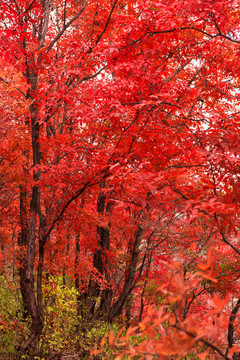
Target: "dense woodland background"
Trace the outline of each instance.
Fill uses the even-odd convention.
[[[198,359],[240,359],[240,288],[239,239],[240,187],[240,9],[238,0],[1,0],[0,5],[0,206],[1,210],[0,223],[0,359],[7,359],[83,359],[145,359],[149,360]]]

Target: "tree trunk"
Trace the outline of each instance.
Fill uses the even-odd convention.
[[[26,273],[26,266],[25,251],[27,246],[28,230],[28,226],[27,199],[27,191],[25,187],[21,186],[20,189],[20,221],[21,231],[18,237],[18,245],[20,250],[19,253],[18,257],[19,265],[18,269],[20,280],[20,288],[22,297],[23,305],[23,318],[25,319],[30,315],[28,311],[27,302],[27,291],[25,283]]]
[[[82,308],[83,304],[82,303],[82,297],[80,293],[80,280],[78,270],[80,254],[80,246],[79,237],[78,233],[76,237],[75,254],[75,288],[77,291],[77,314],[78,316],[82,315]]]
[[[91,279],[89,284],[88,293],[87,297],[88,297],[89,306],[91,314],[93,315],[95,319],[106,316],[112,299],[112,291],[110,288],[104,289],[100,294],[100,289],[99,285],[95,280]],[[94,266],[97,271],[104,276],[108,283],[110,283],[110,278],[108,270],[108,260],[106,254],[110,249],[110,228],[111,224],[110,221],[106,227],[101,226],[97,226],[98,243],[98,247],[95,252],[94,257]],[[108,202],[106,206],[106,195],[102,192],[101,192],[98,199],[97,207],[97,211],[99,215],[110,214],[112,210],[113,204],[112,202]],[[96,309],[96,303],[99,296],[101,297],[99,306]],[[101,187],[105,187],[104,182]]]
[[[21,350],[23,352],[28,352],[37,353],[40,337],[44,323],[44,319],[42,293],[42,276],[44,257],[44,235],[46,224],[45,219],[41,212],[40,199],[40,191],[39,186],[34,183],[40,180],[40,173],[38,169],[34,174],[33,179],[33,184],[29,214],[28,225],[24,219],[21,223],[21,238],[19,242],[26,245],[27,249],[25,259],[22,259],[22,263],[23,267],[20,271],[20,278],[21,290],[26,309],[26,311],[30,314],[32,323],[31,324],[29,339],[22,345]],[[40,130],[38,115],[38,109],[35,94],[37,93],[38,75],[34,70],[36,66],[32,57],[26,62],[26,77],[30,88],[27,94],[27,99],[32,99],[32,104],[30,105],[31,121],[32,154],[33,158],[33,167],[37,166],[41,164],[41,153],[39,140]],[[36,254],[36,249],[37,239],[39,244],[39,259],[37,269],[37,284],[36,295],[35,290],[34,265]],[[22,213],[24,217],[26,214],[26,210],[23,204],[24,202],[24,193],[22,193],[22,204],[20,204],[20,213]],[[38,236],[37,235],[37,215],[39,219]]]
[[[135,275],[136,273],[137,266],[139,259],[139,249],[141,242],[143,231],[143,229],[141,225],[139,225],[135,236],[135,240],[133,246],[131,259],[127,272],[127,276],[126,278],[124,287],[119,297],[112,306],[109,313],[109,319],[111,323],[115,317],[121,314],[123,307],[126,302],[128,297],[131,293],[133,289]]]
[[[143,321],[142,320],[142,318],[144,307],[144,298],[146,290],[147,285],[148,283],[148,279],[151,265],[152,257],[152,252],[151,250],[149,257],[149,259],[147,267],[146,275],[144,281],[143,289],[141,295],[141,301],[139,317],[139,322]]]

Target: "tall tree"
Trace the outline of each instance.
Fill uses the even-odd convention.
[[[30,336],[21,350],[37,352],[44,319],[42,284],[44,265],[50,258],[62,256],[64,247],[68,242],[69,273],[74,274],[79,269],[82,248],[88,255],[88,273],[82,276],[83,297],[87,298],[86,304],[95,318],[103,315],[111,321],[123,311],[126,302],[139,280],[155,271],[162,253],[173,259],[177,256],[176,249],[194,246],[208,248],[214,236],[216,247],[222,245],[229,258],[239,256],[240,252],[237,241],[239,206],[238,156],[239,118],[238,104],[239,68],[239,11],[236,1],[142,1],[78,1],[38,0],[31,1],[2,1],[0,10],[1,26],[0,42],[2,67],[1,72],[1,129],[4,139],[1,148],[6,148],[1,159],[1,204],[4,224],[8,224],[7,215],[13,211],[18,234],[20,284],[26,315],[30,314],[32,320]],[[191,268],[191,259],[185,258],[186,268]],[[186,302],[185,317],[190,305]],[[233,344],[231,332],[229,346]],[[194,239],[185,241],[191,234]],[[115,251],[116,265],[112,260]],[[76,286],[80,284],[77,273]]]

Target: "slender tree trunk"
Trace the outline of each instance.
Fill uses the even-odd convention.
[[[146,275],[144,281],[143,289],[141,295],[141,301],[139,317],[139,322],[143,321],[142,320],[142,318],[144,307],[144,298],[146,290],[146,289],[148,282],[149,273],[151,265],[152,257],[152,252],[151,250],[149,257],[148,265],[147,266]]]
[[[143,226],[139,225],[136,233],[134,242],[131,255],[131,259],[127,272],[127,276],[126,278],[124,287],[120,295],[116,301],[115,301],[110,310],[109,315],[109,319],[111,323],[115,317],[121,314],[123,307],[125,304],[129,295],[130,295],[133,289],[135,274],[136,274],[137,266],[139,259],[139,249],[141,242],[143,231]]]
[[[18,273],[19,271],[20,283],[20,288],[22,297],[23,305],[23,318],[25,319],[27,318],[29,314],[27,304],[27,292],[25,283],[26,273],[26,264],[25,253],[27,245],[28,227],[28,223],[27,200],[27,189],[21,185],[20,190],[20,219],[21,231],[18,237],[18,243],[19,249],[20,249],[18,258],[19,264]]]
[[[22,274],[23,275],[21,281],[24,285],[24,289],[26,294],[26,303],[27,309],[31,317],[32,322],[31,324],[30,335],[26,343],[22,347],[21,351],[29,352],[31,349],[34,353],[38,351],[38,345],[43,324],[42,317],[38,310],[37,301],[36,302],[35,291],[34,266],[35,257],[36,239],[36,213],[35,208],[36,192],[37,188],[33,188],[32,200],[31,202],[29,216],[28,232],[27,241],[27,252],[25,262],[25,268]]]
[[[77,314],[79,317],[82,313],[82,308],[83,304],[81,304],[82,296],[81,298],[80,289],[80,280],[78,270],[80,254],[80,247],[79,236],[78,233],[76,237],[75,254],[75,288],[77,291]]]
[[[129,295],[126,300],[125,305],[125,313],[126,319],[125,324],[126,322],[126,328],[128,329],[130,327],[131,319],[132,318],[131,315],[131,310],[132,302],[131,295]]]
[[[26,231],[26,224],[22,221],[21,240],[19,240],[22,244],[26,244],[27,248],[26,256],[22,263],[25,265],[20,272],[20,282],[26,308],[31,317],[32,322],[31,324],[30,335],[26,343],[22,345],[21,350],[24,352],[29,352],[38,353],[38,346],[44,322],[42,291],[42,277],[44,257],[44,235],[46,224],[44,216],[42,215],[40,201],[40,191],[39,186],[34,183],[40,180],[40,173],[38,169],[33,176],[33,184],[29,214],[28,226]],[[40,132],[40,128],[38,116],[38,110],[37,103],[35,99],[35,95],[37,92],[38,77],[35,71],[35,64],[32,58],[26,62],[27,69],[26,76],[30,88],[26,97],[32,99],[32,103],[30,107],[31,121],[32,154],[33,158],[33,167],[37,166],[41,164],[41,153],[39,140]],[[37,270],[37,284],[36,295],[35,292],[35,288],[34,265],[36,257],[36,245],[38,241],[39,247],[38,249],[39,255]],[[37,216],[39,220],[38,235],[37,232]],[[22,211],[25,211],[24,206],[22,206]]]
[[[110,287],[105,289],[100,293],[99,284],[95,280],[91,279],[89,284],[88,293],[88,299],[90,306],[89,306],[91,314],[93,315],[95,319],[106,316],[112,299],[112,291]],[[108,261],[106,252],[110,251],[110,228],[111,224],[110,221],[106,227],[101,226],[97,226],[98,243],[98,247],[95,252],[94,257],[94,266],[97,271],[105,277],[106,281],[110,284],[110,278],[108,268]],[[112,202],[108,202],[106,206],[106,195],[102,192],[101,192],[98,199],[97,207],[97,211],[100,216],[104,214],[110,214],[112,210],[113,204]],[[97,309],[95,308],[97,299],[100,295],[100,303]],[[106,184],[102,183],[102,188],[104,188]]]
[[[46,220],[41,211],[40,195],[40,189],[36,182],[40,180],[41,173],[38,169],[34,172],[30,208],[29,210],[28,225],[25,221],[27,212],[24,203],[26,195],[22,192],[20,203],[21,225],[21,236],[18,242],[27,247],[26,256],[22,260],[20,274],[20,278],[21,290],[26,310],[30,315],[32,320],[29,338],[21,347],[22,352],[37,352],[41,333],[44,323],[42,283],[42,279],[44,258],[44,245],[46,240],[44,236],[46,229]],[[28,44],[26,39],[23,35],[23,40],[21,44],[26,54],[26,68],[24,74],[29,88],[26,96],[26,100],[31,100],[30,111],[31,146],[32,150],[33,167],[41,166],[40,132],[39,113],[37,97],[38,85],[38,69],[41,64],[41,56],[35,58],[31,51],[28,54]],[[39,26],[37,32],[37,25],[33,24],[33,37],[38,38],[40,48],[44,46],[48,28],[48,24],[52,0],[42,0],[43,17],[39,21]],[[38,241],[38,251],[39,255],[37,269],[36,294],[35,289],[34,265],[36,258],[36,245]],[[37,216],[39,220],[38,231],[37,230]]]

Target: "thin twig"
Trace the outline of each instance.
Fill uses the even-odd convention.
[[[51,50],[54,45],[60,38],[64,33],[67,28],[82,14],[85,9],[85,8],[87,4],[88,0],[85,0],[82,7],[78,13],[68,22],[63,27],[63,28],[51,42],[48,47],[47,46],[46,53],[47,53]]]

